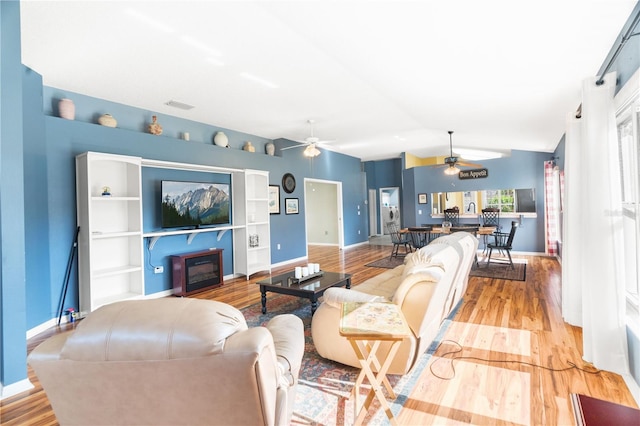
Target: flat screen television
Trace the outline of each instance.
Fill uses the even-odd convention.
[[[193,227],[198,228],[203,226],[231,224],[230,189],[230,183],[211,183],[187,181],[174,181],[162,180],[161,185],[162,203],[161,224],[163,228]]]

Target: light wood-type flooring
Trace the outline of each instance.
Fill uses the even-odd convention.
[[[633,407],[638,407],[621,377],[607,372],[592,374],[577,370],[551,371],[544,368],[567,369],[571,362],[585,369],[591,369],[581,361],[582,336],[581,329],[564,324],[561,315],[561,270],[557,259],[539,256],[519,256],[528,260],[526,282],[470,277],[468,290],[461,305],[447,331],[443,342],[421,375],[398,417],[399,424],[408,425],[445,424],[508,425],[574,425],[569,399],[569,393],[580,393]],[[392,247],[367,244],[341,251],[334,247],[309,246],[309,262],[320,263],[322,270],[343,271],[353,274],[352,282],[354,286],[385,270],[363,265],[389,254]],[[56,420],[46,396],[33,372],[30,368],[27,375],[35,388],[0,402],[1,425],[57,425]],[[241,308],[260,302],[259,287],[254,283],[266,274],[256,274],[247,281],[244,277],[226,281],[222,287],[199,294],[198,298],[214,299]],[[72,326],[63,324],[28,340],[28,352],[46,338]],[[274,269],[273,273],[286,272],[297,263]],[[452,361],[453,356],[464,357]]]

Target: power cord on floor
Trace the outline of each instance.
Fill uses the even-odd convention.
[[[444,353],[430,365],[430,372],[436,377],[443,380],[452,380],[456,374],[454,362],[458,360],[473,360],[494,363],[514,363],[542,369],[553,372],[562,372],[574,369],[581,371],[588,374],[599,374],[602,372],[596,369],[590,370],[579,367],[574,363],[570,361],[567,361],[568,367],[558,369],[535,364],[523,361],[513,360],[500,360],[476,357],[472,356],[456,356],[449,358],[444,358],[448,355],[461,353],[464,347],[457,342],[452,340],[442,340],[436,348],[436,352],[444,342],[448,342],[457,345],[458,349]],[[443,377],[437,374],[433,370],[433,366],[438,362],[444,359],[451,360],[451,369],[453,373],[451,377]]]

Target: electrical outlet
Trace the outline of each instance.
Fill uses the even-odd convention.
[[[280,250],[281,248],[281,246],[278,242],[277,246],[277,250]]]
[[[359,229],[358,232],[359,236],[361,233],[361,231]]]
[[[164,270],[163,266],[158,266],[154,267],[154,273],[156,274],[160,274],[164,272]]]

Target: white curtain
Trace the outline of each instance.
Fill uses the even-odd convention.
[[[582,327],[582,276],[581,261],[583,257],[581,247],[581,238],[584,234],[581,229],[581,225],[579,221],[582,201],[581,190],[585,185],[585,176],[577,172],[581,167],[580,147],[582,146],[582,120],[576,117],[576,112],[572,112],[567,115],[566,123],[564,172],[565,180],[563,222],[562,285],[562,310],[564,321],[576,326]]]
[[[615,113],[613,102],[616,82],[615,72],[605,76],[603,85],[596,85],[596,77],[586,79],[583,83],[582,119],[580,125],[569,119],[567,133],[565,159],[565,228],[563,267],[563,315],[569,323],[583,326],[583,357],[597,368],[622,374],[628,374],[628,367],[625,316],[625,288],[622,259],[622,219],[620,210],[621,190],[617,151],[618,147]]]
[[[545,212],[546,242],[545,240],[546,254],[553,256],[558,255],[557,244],[560,239],[559,233],[560,229],[559,204],[559,176],[554,161],[546,161],[544,164],[545,200]]]

